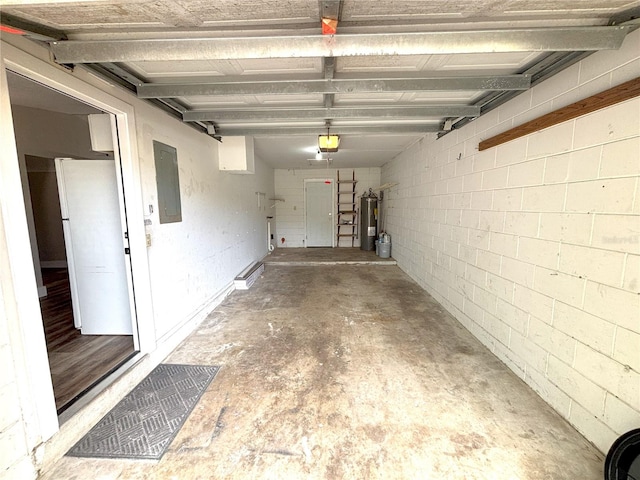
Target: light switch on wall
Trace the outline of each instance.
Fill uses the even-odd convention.
[[[150,232],[149,234],[148,232],[146,235],[146,246],[149,247],[152,245],[151,236]]]

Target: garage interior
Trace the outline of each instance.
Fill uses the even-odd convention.
[[[458,5],[451,2],[331,0],[185,2],[95,1],[2,2],[3,100],[11,99],[14,121],[2,120],[17,161],[3,160],[3,222],[7,271],[32,270],[37,256],[12,254],[27,236],[31,205],[9,183],[27,175],[27,156],[42,156],[46,147],[18,139],[18,120],[30,112],[36,138],[63,113],[43,95],[20,93],[32,81],[87,108],[72,114],[86,137],[89,112],[113,114],[118,138],[114,154],[64,146],[48,147],[47,157],[118,158],[126,216],[137,326],[134,345],[107,370],[106,383],[78,404],[47,434],[39,432],[33,411],[51,408],[27,401],[29,368],[17,359],[44,345],[44,339],[17,340],[28,323],[7,306],[21,280],[14,274],[3,296],[10,331],[2,345],[17,365],[3,382],[2,398],[10,405],[1,423],[0,441],[9,449],[1,478],[69,478],[98,472],[106,478],[601,478],[605,454],[618,436],[640,426],[640,42],[640,1],[555,1],[534,5],[515,0]],[[159,362],[223,366],[161,461],[147,462],[63,457],[64,453]],[[163,223],[154,142],[176,147],[181,220]],[[392,240],[390,260],[361,249],[359,198],[370,191],[378,196],[380,225]],[[315,243],[307,190],[314,182],[331,188],[330,239]],[[255,261],[265,262],[265,272],[248,291],[233,290],[233,278]],[[33,306],[43,283],[37,269],[27,281]],[[318,136],[339,135],[337,151],[320,151]],[[344,183],[353,188],[354,208],[344,209]],[[238,139],[244,148],[240,161],[228,150]],[[8,229],[16,217],[21,229]]]

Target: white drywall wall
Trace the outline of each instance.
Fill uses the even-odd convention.
[[[437,140],[431,135],[382,168],[382,182],[399,182],[386,197],[387,229],[393,237],[392,254],[401,268],[411,275],[482,342],[604,453],[617,436],[640,425],[640,98],[636,98],[481,152],[477,150],[479,141],[640,75],[640,30],[629,35],[619,51],[598,52],[470,124]]]
[[[337,169],[319,169],[305,169],[275,170],[275,191],[276,197],[285,201],[276,201],[274,210],[277,214],[277,224],[274,242],[276,247],[283,248],[305,247],[305,234],[304,179],[329,179],[333,181],[337,179]],[[370,188],[380,187],[380,168],[367,168],[345,169],[339,169],[341,179],[351,179],[354,171],[357,182],[356,187],[356,201],[360,202],[358,197]],[[334,210],[333,215],[336,219],[337,203],[337,198],[334,203]],[[359,239],[356,239],[355,246],[359,246]],[[344,184],[340,190],[348,190]]]

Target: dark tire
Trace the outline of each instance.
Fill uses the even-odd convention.
[[[604,469],[604,476],[605,480],[640,480],[640,429],[635,429],[624,434],[617,439],[611,447],[606,457]]]

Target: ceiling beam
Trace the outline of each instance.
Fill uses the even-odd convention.
[[[423,32],[417,33],[393,33],[264,37],[200,38],[89,40],[56,41],[51,43],[51,48],[57,62],[65,64],[142,61],[168,61],[263,58],[337,57],[346,56],[415,55],[473,53],[563,51],[588,51],[619,48],[631,26],[588,26],[584,27],[565,27]]]
[[[183,116],[183,121],[213,121],[217,122],[234,121],[243,121],[308,120],[343,119],[417,118],[432,117],[451,117],[478,116],[480,112],[480,106],[454,105],[411,106],[368,108],[322,108],[314,107],[295,109],[277,109],[235,110],[198,110],[184,111]]]
[[[436,91],[514,90],[523,91],[530,87],[531,79],[529,75],[504,75],[496,76],[448,77],[407,78],[343,79],[291,80],[232,82],[190,83],[173,84],[143,83],[137,87],[138,98],[161,98],[218,95],[278,95],[301,94],[342,94],[365,93],[404,92]]]
[[[331,127],[331,132],[336,134],[343,135],[352,134],[356,135],[407,134],[419,134],[434,133],[440,131],[440,124],[411,124],[410,125],[372,126],[357,126]],[[275,127],[267,125],[263,127],[224,127],[216,128],[216,136],[258,136],[263,135],[267,136],[290,135],[318,135],[326,131],[321,127],[298,127],[294,126],[286,127]]]

